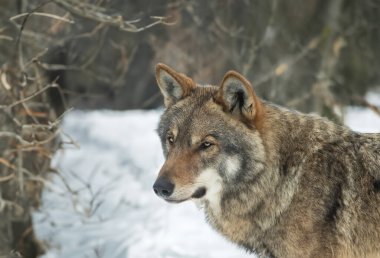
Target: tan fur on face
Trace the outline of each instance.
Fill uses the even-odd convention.
[[[193,184],[195,180],[197,173],[197,167],[196,167],[198,156],[190,152],[184,152],[186,153],[172,154],[173,156],[167,159],[160,171],[158,177],[166,177],[170,178],[175,185],[179,187],[182,186]]]

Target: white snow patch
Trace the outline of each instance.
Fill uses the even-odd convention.
[[[366,108],[352,106],[348,107],[346,111],[345,124],[355,131],[369,133],[380,133],[380,116],[373,111]],[[380,93],[369,92],[366,96],[367,101],[372,104],[376,106],[380,107]]]

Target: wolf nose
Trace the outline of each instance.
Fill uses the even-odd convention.
[[[153,186],[153,189],[156,194],[157,195],[165,198],[170,196],[173,192],[174,188],[174,184],[173,184],[166,178],[160,178],[158,179],[157,179]]]

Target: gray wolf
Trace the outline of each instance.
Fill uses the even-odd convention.
[[[209,224],[228,239],[261,257],[328,257],[380,257],[380,134],[367,134],[354,132],[318,116],[299,113],[270,103],[259,98],[247,79],[235,71],[227,72],[219,86],[199,85],[190,78],[163,64],[158,64],[156,68],[156,78],[164,99],[166,109],[159,123],[158,132],[166,160],[153,187],[156,194],[168,202],[177,203],[192,199],[204,211]]]

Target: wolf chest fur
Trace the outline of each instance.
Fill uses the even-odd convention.
[[[207,221],[219,232],[231,241],[262,257],[380,257],[380,135],[357,133],[315,115],[304,114],[274,105],[258,98],[249,82],[241,75],[233,71],[227,73],[219,86],[199,85],[188,77],[163,64],[158,64],[156,68],[156,78],[164,98],[166,109],[160,120],[158,131],[166,160],[153,187],[156,194],[169,202],[176,203],[192,199],[205,213]]]

